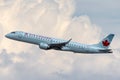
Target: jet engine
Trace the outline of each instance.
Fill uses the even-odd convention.
[[[71,50],[67,47],[62,47],[62,50],[65,51],[69,51]]]
[[[47,50],[51,47],[47,44],[45,43],[40,43],[39,46],[39,48],[46,50]]]

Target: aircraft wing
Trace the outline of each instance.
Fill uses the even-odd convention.
[[[57,43],[53,44],[49,44],[50,48],[59,49],[60,49],[71,41],[72,39],[68,40],[67,42]]]

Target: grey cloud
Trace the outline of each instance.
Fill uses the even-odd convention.
[[[3,49],[0,55],[0,59],[2,59],[2,64],[5,64],[4,67],[0,65],[0,71],[2,72],[0,76],[0,79],[9,80],[7,79],[18,80],[27,80],[25,79],[33,80],[33,79],[37,80],[41,79],[48,80],[69,80],[67,79],[71,80],[75,79],[76,80],[82,79],[87,80],[91,79],[94,80],[104,80],[108,79],[111,80],[116,79],[114,80],[119,80],[119,71],[118,67],[120,67],[119,62],[120,59],[115,58],[113,55],[93,55],[75,54],[59,52],[55,53],[47,53],[41,54],[25,53],[23,52],[19,54],[12,53],[8,53],[4,50]],[[23,61],[16,62],[15,63],[13,59],[14,57],[18,57],[22,59]],[[68,67],[69,65],[72,69],[71,71],[66,73],[65,71],[66,67],[70,68]],[[62,66],[59,67],[59,63],[60,65],[62,60]],[[9,68],[8,69],[8,70],[5,69]],[[57,65],[56,63],[57,61]],[[66,66],[63,66],[64,65]]]
[[[15,53],[7,53],[6,50],[2,50],[2,52],[0,53],[0,60],[1,62],[0,62],[0,71],[2,72],[0,73],[0,79],[4,79],[4,80],[12,79],[12,80],[21,80],[22,79],[22,80],[26,80],[26,79],[33,80],[34,78],[35,80],[44,79],[44,80],[56,80],[58,78],[58,76],[56,76],[56,74],[53,74],[53,73],[60,72],[62,70],[64,71],[60,73],[67,74],[67,73],[65,73],[65,70],[64,67],[68,67],[68,65],[71,66],[68,62],[67,63],[69,64],[66,64],[66,62],[63,62],[63,60],[65,61],[69,61],[70,63],[69,58],[68,59],[66,58],[66,59],[63,58],[63,60],[60,60],[60,58],[61,58],[65,56],[67,57],[66,55],[63,56],[63,55],[59,56],[53,53],[53,54],[52,53],[48,53],[46,54],[44,53],[44,54],[41,54],[39,53],[39,54],[36,54],[36,53],[34,54],[33,53],[24,53],[23,51],[22,53],[16,54]],[[19,61],[18,60],[16,61],[14,60],[15,57],[17,57],[17,59],[21,59],[22,61]],[[58,66],[59,65],[59,63],[62,65]],[[58,58],[57,60],[56,58]],[[64,66],[64,65],[66,65],[66,66]],[[63,65],[64,67],[62,67]],[[62,63],[65,63],[65,64]],[[48,55],[48,54],[50,54]],[[55,57],[57,57],[55,58]],[[57,62],[57,63],[56,63]]]
[[[6,50],[2,50],[1,55],[0,53],[1,62],[0,66],[2,67],[6,67],[8,65],[12,64],[11,56],[7,55]]]

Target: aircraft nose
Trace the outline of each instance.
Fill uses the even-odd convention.
[[[5,37],[9,38],[9,34],[6,34]]]

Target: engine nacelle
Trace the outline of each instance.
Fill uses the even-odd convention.
[[[62,50],[65,51],[69,51],[71,50],[67,47],[62,47]]]
[[[46,50],[48,50],[50,46],[48,44],[44,43],[40,43],[39,46],[39,48]]]

